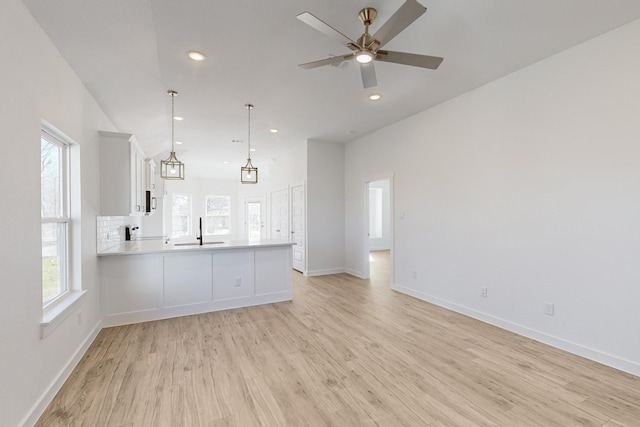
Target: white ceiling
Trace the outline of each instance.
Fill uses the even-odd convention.
[[[186,119],[176,123],[176,140],[185,141],[177,150],[179,158],[187,164],[187,173],[234,179],[246,158],[246,145],[231,140],[247,140],[247,101],[255,105],[251,118],[251,143],[258,150],[252,155],[257,165],[294,144],[302,144],[308,139],[345,143],[463,93],[640,17],[639,0],[420,0],[428,11],[388,44],[384,49],[445,57],[438,71],[376,62],[378,87],[363,90],[358,67],[351,63],[306,70],[296,65],[351,51],[295,18],[307,10],[355,40],[364,31],[357,12],[370,5],[379,11],[372,33],[400,7],[404,0],[274,0],[270,1],[170,0],[22,0],[50,38],[119,130],[135,134],[147,156],[166,157],[170,147],[170,100],[167,89],[177,90],[176,113]],[[189,49],[206,53],[207,60],[198,64],[187,57]],[[366,98],[374,91],[383,97],[375,103]],[[271,127],[281,130],[276,135],[269,132]]]

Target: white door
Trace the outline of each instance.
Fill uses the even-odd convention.
[[[264,239],[266,238],[265,217],[265,196],[250,196],[245,198],[245,231],[248,240],[253,241]]]
[[[291,233],[292,241],[296,244],[292,247],[293,259],[293,269],[306,273],[306,258],[305,254],[306,240],[305,211],[305,189],[304,184],[291,187],[291,225],[292,229]]]
[[[271,213],[270,222],[270,238],[274,240],[289,241],[290,237],[289,226],[289,191],[288,188],[271,193],[270,204]]]

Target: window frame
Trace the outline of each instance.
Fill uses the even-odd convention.
[[[227,236],[231,234],[231,197],[224,195],[206,195],[204,203],[205,221],[204,234],[208,236]],[[208,200],[211,198],[225,198],[228,202],[228,210],[226,215],[209,215],[208,208]],[[208,218],[216,218],[218,217],[226,217],[227,219],[228,228],[223,232],[218,232],[208,233]]]
[[[193,196],[189,193],[185,193],[175,192],[171,194],[171,239],[179,239],[193,237]],[[186,215],[184,215],[187,219],[187,230],[185,234],[179,235],[175,235],[174,222],[174,199],[178,196],[186,196],[188,199],[188,211]]]
[[[56,147],[58,151],[59,169],[59,184],[57,189],[60,204],[55,216],[46,216],[42,208],[43,186],[43,169],[41,165],[41,229],[49,224],[58,224],[58,239],[59,273],[58,277],[59,287],[57,294],[45,300],[45,290],[44,257],[41,261],[42,275],[41,279],[42,303],[43,310],[53,306],[70,293],[72,287],[70,278],[72,254],[71,230],[70,181],[70,169],[71,165],[70,152],[70,144],[54,133],[43,127],[41,131],[41,162],[42,160],[42,145],[43,141]],[[41,232],[41,246],[44,250],[45,242]]]

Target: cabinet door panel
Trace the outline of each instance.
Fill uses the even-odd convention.
[[[266,249],[255,251],[255,275],[256,279],[255,288],[255,295],[264,295],[289,291],[291,290],[291,268],[291,246]]]
[[[162,286],[162,255],[142,255],[140,256],[124,256],[102,257],[100,263],[102,286],[103,306],[106,315],[138,312],[157,309],[161,307]]]
[[[211,252],[196,253],[192,252],[186,254],[164,255],[164,307],[169,307],[182,306],[210,302],[212,299],[212,281]]]
[[[221,301],[236,298],[249,297],[253,295],[254,285],[253,258],[253,250],[241,251],[237,250],[228,252],[220,251],[213,252],[213,287],[214,301]]]

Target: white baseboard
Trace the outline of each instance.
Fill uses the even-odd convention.
[[[494,316],[445,300],[403,286],[396,283],[392,285],[392,289],[419,299],[484,322],[532,339],[579,356],[583,357],[628,373],[636,376],[640,376],[640,364],[636,362],[631,361],[597,350],[582,345],[565,339],[547,334],[543,332],[520,325],[511,321]]]
[[[344,272],[351,275],[361,279],[366,279],[366,276],[362,272],[348,268],[345,268]]]
[[[102,323],[100,320],[95,326],[87,337],[76,350],[68,362],[54,379],[29,412],[20,425],[24,427],[36,425],[35,424],[53,399],[94,340],[102,329]]]
[[[319,270],[307,271],[305,275],[308,276],[317,276],[335,274],[344,273],[346,269],[342,268],[336,268],[334,269],[329,269]]]

